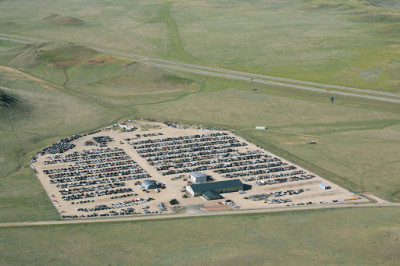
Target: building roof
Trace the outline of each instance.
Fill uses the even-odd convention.
[[[220,198],[221,196],[217,193],[215,191],[211,191],[209,190],[204,192],[203,191],[202,195],[207,198],[209,199],[212,198],[217,197],[215,198]]]
[[[143,180],[142,182],[142,186],[145,186],[143,187],[147,186],[147,187],[152,185],[156,185],[156,183],[154,181],[146,179],[147,180]]]
[[[230,180],[213,182],[206,183],[192,184],[190,186],[195,193],[198,192],[202,193],[203,192],[210,190],[216,190],[234,187],[243,187],[243,183],[238,179],[234,179]]]
[[[208,176],[204,173],[198,172],[193,172],[189,174],[195,178],[207,177]]]

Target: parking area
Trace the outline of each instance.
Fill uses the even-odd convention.
[[[38,152],[33,159],[31,165],[53,203],[63,218],[72,218],[169,213],[178,210],[184,210],[185,206],[196,206],[205,204],[202,210],[207,211],[223,209],[250,209],[319,204],[331,204],[347,202],[365,202],[366,200],[314,174],[247,141],[231,132],[212,128],[189,127],[161,121],[131,120],[83,135],[75,135],[52,145]],[[189,178],[189,173],[199,172],[207,175],[207,182],[239,179],[244,184],[243,189],[227,193],[220,193],[221,198],[207,201],[204,196],[194,196],[189,193],[187,187],[194,181]]]

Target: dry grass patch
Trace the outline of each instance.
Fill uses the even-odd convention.
[[[84,21],[80,19],[73,17],[60,15],[58,14],[52,14],[43,19],[53,24],[59,25],[70,26],[74,26],[83,25],[84,23]]]

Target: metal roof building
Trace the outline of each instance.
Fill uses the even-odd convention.
[[[143,180],[141,185],[146,189],[154,189],[158,188],[157,184],[154,181],[150,180],[146,179],[148,180]]]
[[[242,182],[238,179],[233,179],[231,180],[222,181],[203,183],[197,184],[193,184],[186,186],[186,190],[193,196],[199,196],[203,194],[204,192],[208,191],[212,191],[216,193],[222,193],[233,192],[241,190],[243,190],[244,186]]]
[[[213,191],[209,191],[209,190],[203,193],[202,194],[203,197],[207,200],[211,200],[220,199],[221,197],[222,196],[217,193]]]

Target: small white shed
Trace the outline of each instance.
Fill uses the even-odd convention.
[[[203,183],[207,182],[207,175],[203,173],[198,172],[194,172],[190,174],[190,178],[193,183]]]

